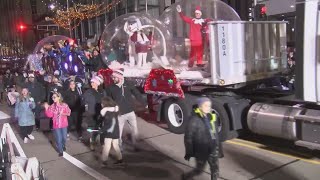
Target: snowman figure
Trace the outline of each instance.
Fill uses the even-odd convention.
[[[143,32],[141,28],[142,26],[141,22],[137,17],[133,16],[130,16],[124,26],[124,30],[129,36],[128,42],[129,48],[128,47],[129,55],[129,59],[130,65],[131,67],[135,65],[135,61],[138,67],[141,67],[146,66],[147,62],[146,63],[147,57],[147,53],[150,47],[150,35],[149,37]],[[137,61],[134,60],[137,59]]]

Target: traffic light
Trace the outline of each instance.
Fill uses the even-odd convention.
[[[266,15],[267,11],[267,7],[265,5],[261,7],[260,11],[260,15]]]
[[[259,21],[266,20],[267,14],[267,6],[266,8],[265,4],[257,4],[255,7],[255,14],[254,12],[255,21]]]
[[[26,30],[27,29],[26,25],[25,25],[21,23],[18,25],[18,31],[22,32]]]

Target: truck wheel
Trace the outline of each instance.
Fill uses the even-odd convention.
[[[218,129],[220,141],[223,141],[228,140],[228,136],[230,127],[230,123],[228,115],[223,105],[224,104],[219,103],[219,102],[212,99],[212,113],[216,114],[218,122]]]
[[[168,127],[170,131],[176,134],[182,134],[186,131],[185,130],[187,123],[188,117],[190,116],[191,112],[191,106],[189,109],[188,107],[185,101],[186,100],[176,99],[169,99],[165,101],[163,108],[164,118],[166,121],[168,125]]]

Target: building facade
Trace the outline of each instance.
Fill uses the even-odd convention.
[[[32,51],[38,41],[44,37],[55,34],[66,34],[66,31],[62,29],[50,22],[45,21],[45,17],[53,15],[53,12],[48,7],[45,0],[0,0],[0,52],[0,56],[16,56],[28,53]],[[61,2],[65,2],[65,0],[61,0]]]
[[[112,10],[100,16],[87,20],[83,21],[79,26],[72,31],[72,38],[74,38],[79,42],[86,42],[87,39],[92,39],[95,35],[98,37],[102,34],[105,27],[110,22],[117,17],[124,14],[134,12],[146,12],[154,17],[158,17],[162,14],[164,10],[172,4],[181,1],[179,0],[124,0],[117,6],[112,8]],[[238,0],[221,0],[228,4],[235,9],[237,13],[238,13],[242,20],[248,20],[249,9],[253,4],[253,0],[240,1]],[[113,2],[113,0],[79,0],[75,2],[78,3],[85,4],[96,3],[94,4],[104,3],[108,4]],[[72,4],[69,5],[72,6]]]
[[[128,13],[135,12],[146,12],[157,18],[162,14],[164,10],[172,4],[181,0],[123,0],[109,11],[97,17],[87,20],[82,21],[79,26],[70,31],[60,28],[51,21],[45,21],[45,17],[53,17],[55,9],[50,9],[48,6],[52,3],[59,3],[60,9],[62,6],[65,11],[67,7],[71,7],[75,4],[98,4],[103,3],[108,4],[114,2],[114,0],[57,0],[53,1],[49,0],[0,0],[0,11],[2,15],[0,17],[0,55],[16,55],[31,51],[39,40],[45,37],[56,34],[70,36],[78,41],[78,42],[83,43],[94,36],[99,37],[103,32],[105,26],[118,16]],[[248,7],[252,5],[252,0],[243,1],[235,0],[222,0],[237,11],[242,20],[248,20]],[[23,24],[27,27],[22,31],[18,29],[19,24]]]

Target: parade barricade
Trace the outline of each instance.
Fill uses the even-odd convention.
[[[39,162],[36,157],[27,158],[11,127],[8,123],[5,123],[2,129],[0,141],[0,175],[0,179],[11,180],[44,180],[44,174]]]

